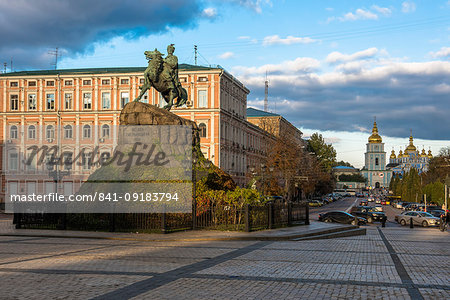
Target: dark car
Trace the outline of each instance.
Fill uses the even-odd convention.
[[[386,219],[386,216],[384,212],[376,211],[374,207],[366,206],[360,206],[356,207],[352,207],[351,214],[357,216],[362,217],[366,219],[368,223],[372,223],[374,221],[380,221],[380,222],[384,219]]]
[[[364,218],[355,216],[343,211],[330,211],[332,212],[322,213],[324,214],[319,214],[319,221],[328,222],[335,222],[344,224],[361,225],[365,225],[368,221]]]
[[[368,206],[368,201],[366,200],[364,200],[360,202],[360,206]]]
[[[434,216],[439,218],[446,213],[445,212],[445,211],[441,209],[435,209],[437,210],[432,210],[428,211],[427,209],[427,212]]]

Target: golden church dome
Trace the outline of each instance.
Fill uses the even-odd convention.
[[[418,151],[417,150],[413,143],[413,138],[411,133],[409,140],[409,144],[405,150],[405,153],[414,152]]]
[[[391,152],[390,158],[393,159],[397,158],[396,157],[396,155],[394,150],[394,148]]]
[[[427,157],[427,154],[424,148],[423,148],[420,156],[423,157]]]
[[[372,135],[368,138],[368,142],[371,143],[382,143],[382,139],[378,132],[376,121],[374,121],[374,123],[372,131]]]

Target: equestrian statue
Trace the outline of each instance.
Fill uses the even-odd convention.
[[[148,61],[148,66],[144,73],[144,84],[139,87],[141,91],[138,97],[133,101],[139,101],[146,91],[153,87],[159,92],[167,103],[164,107],[165,109],[170,110],[174,104],[177,107],[179,107],[185,104],[188,98],[186,90],[182,87],[178,77],[178,60],[177,56],[173,55],[175,49],[174,44],[170,44],[167,48],[168,53],[165,59],[163,59],[163,54],[156,49],[153,51],[145,51],[144,54]],[[176,104],[173,103],[175,99],[177,99]]]

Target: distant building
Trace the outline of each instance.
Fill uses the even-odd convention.
[[[336,189],[353,189],[351,190],[360,189],[366,186],[364,182],[346,181],[341,179],[340,176],[343,175],[355,175],[360,174],[360,170],[353,167],[345,166],[335,166],[337,167],[333,167],[332,171],[337,181],[336,184]]]
[[[395,175],[403,176],[403,174],[408,172],[413,168],[417,170],[419,174],[428,171],[430,159],[433,157],[430,149],[427,154],[424,147],[421,152],[414,146],[412,132],[409,139],[409,144],[402,153],[401,148],[397,156],[395,152],[394,148],[391,153],[389,163],[387,167],[391,169]]]
[[[392,177],[392,170],[386,168],[386,153],[384,150],[384,144],[381,137],[378,132],[376,121],[374,123],[372,131],[372,135],[368,139],[368,143],[366,144],[365,163],[365,167],[361,170],[361,174],[367,179],[367,187],[372,188],[389,187],[389,184]]]

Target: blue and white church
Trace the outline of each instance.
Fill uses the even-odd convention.
[[[373,188],[388,188],[390,181],[392,177],[392,170],[386,168],[386,153],[384,150],[384,144],[380,135],[379,136],[377,125],[375,119],[372,131],[372,135],[368,138],[368,142],[366,145],[365,161],[365,165],[361,171],[361,173],[367,180],[366,187]]]

